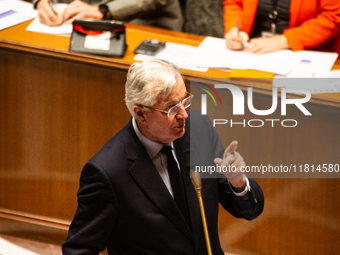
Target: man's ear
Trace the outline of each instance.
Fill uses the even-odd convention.
[[[146,111],[145,111],[144,107],[136,105],[133,108],[135,115],[138,121],[142,122],[140,123],[145,123],[146,119],[146,114],[145,116]]]

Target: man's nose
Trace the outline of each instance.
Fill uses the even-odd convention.
[[[188,118],[188,115],[186,110],[184,106],[181,104],[179,108],[179,111],[177,115],[175,116],[178,118],[184,119]]]

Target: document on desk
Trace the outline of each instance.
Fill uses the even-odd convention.
[[[319,72],[324,73],[330,70],[337,58],[337,54],[311,51],[302,51],[294,52],[290,50],[283,50],[271,53],[258,55],[240,51],[233,51],[226,48],[225,40],[221,38],[206,37],[200,45],[196,53],[191,56],[187,63],[203,67],[216,68],[247,69],[259,70],[287,76],[293,71],[314,73]]]
[[[308,89],[312,94],[331,93],[340,93],[340,72],[337,70],[331,70],[332,67],[338,56],[338,53],[332,53],[312,51],[298,51],[294,53],[296,58],[298,59],[298,63],[294,66],[292,71],[285,76],[275,76],[273,80],[273,87],[299,88]]]
[[[20,247],[2,238],[0,238],[0,255],[16,255],[20,254],[21,255],[40,255]]]
[[[30,3],[19,0],[3,0],[5,1],[0,1],[0,30],[2,30],[21,23],[34,18],[37,16],[37,11],[33,9],[33,5]]]
[[[27,28],[26,30],[28,31],[42,33],[60,35],[71,35],[72,31],[72,25],[65,25],[55,26],[51,27],[41,23],[39,20],[38,16],[36,16],[36,17]],[[57,7],[60,11],[63,11],[67,6],[67,4],[63,4],[59,3],[58,2]]]
[[[209,69],[206,67],[200,67],[196,65],[188,65],[187,62],[191,55],[195,53],[197,49],[197,47],[186,45],[168,42],[167,42],[165,48],[155,56],[151,56],[142,54],[137,54],[134,58],[134,60],[141,61],[152,58],[157,58],[169,61],[178,66],[179,68],[191,70],[203,72],[205,72]]]
[[[294,52],[295,58],[298,60],[296,65],[294,65],[293,70],[295,72],[300,72],[309,73],[314,77],[319,77],[325,74],[329,75],[328,74],[335,62],[338,56],[338,54],[337,53],[325,52],[311,51],[303,50],[302,51],[298,51]]]
[[[296,64],[292,51],[288,50],[265,54],[261,55],[257,55],[241,51],[233,51],[226,48],[225,41],[223,38],[206,37],[200,45],[197,50],[188,61],[188,64],[193,64],[204,67],[213,68],[221,68],[244,69],[251,69],[258,70],[286,75],[291,71],[292,64]]]

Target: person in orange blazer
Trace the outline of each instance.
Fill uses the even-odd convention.
[[[308,50],[312,49],[326,51],[337,52],[340,56],[340,0],[291,0],[290,9],[290,15],[289,26],[284,30],[283,34],[267,38],[254,38],[249,40],[252,34],[258,4],[258,0],[226,0],[224,3],[224,14],[225,36],[227,47],[233,50],[239,50],[249,41],[249,43],[245,50],[246,51],[260,54],[289,48],[294,51],[301,50]],[[235,20],[239,20],[241,31],[239,35]]]

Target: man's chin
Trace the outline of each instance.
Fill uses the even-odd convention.
[[[180,138],[181,137],[185,134],[185,126],[184,124],[182,128],[178,128],[177,133],[178,134],[176,139]]]

